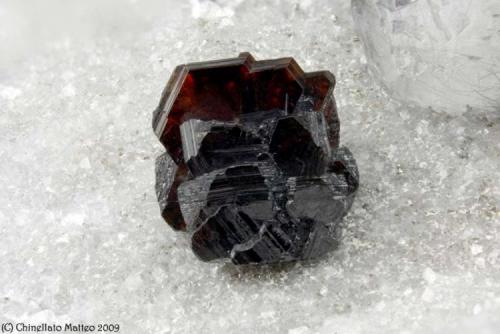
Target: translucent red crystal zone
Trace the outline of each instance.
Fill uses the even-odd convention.
[[[159,105],[153,115],[153,129],[177,166],[176,176],[168,194],[168,203],[162,211],[163,218],[176,230],[186,230],[186,225],[183,219],[177,197],[177,188],[181,182],[192,178],[184,160],[180,128],[181,124],[191,119],[228,122],[237,120],[241,115],[259,111],[281,109],[292,115],[300,105],[298,101],[306,96],[312,106],[311,111],[323,113],[328,126],[327,135],[331,149],[337,148],[339,143],[339,124],[333,92],[336,78],[328,71],[322,71],[305,73],[293,58],[285,58],[257,61],[248,53],[242,53],[236,58],[187,64],[176,67],[163,92]]]

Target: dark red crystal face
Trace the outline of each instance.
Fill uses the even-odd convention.
[[[312,111],[324,113],[329,129],[328,138],[332,148],[338,147],[338,120],[332,92],[335,84],[334,76],[328,71],[304,73],[293,58],[285,58],[261,61],[257,61],[248,53],[242,53],[238,58],[183,65],[177,67],[167,85],[153,119],[153,128],[170,155],[177,164],[183,160],[183,153],[180,126],[183,122],[193,119],[208,121],[233,121],[245,114],[280,109],[292,115],[304,103],[312,104]]]
[[[163,218],[175,229],[187,232],[194,252],[201,260],[210,261],[228,257],[234,264],[269,263],[317,258],[335,246],[338,223],[351,207],[358,184],[358,173],[355,161],[348,149],[339,147],[339,123],[333,96],[334,78],[328,71],[304,73],[292,58],[256,61],[246,52],[237,58],[178,66],[167,85],[158,107],[153,116],[153,128],[167,151],[156,160],[156,189]]]

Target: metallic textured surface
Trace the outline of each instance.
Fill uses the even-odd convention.
[[[227,257],[235,264],[270,263],[317,258],[335,247],[338,241],[338,225],[351,206],[358,183],[358,172],[354,159],[347,148],[338,148],[339,123],[332,94],[334,83],[333,75],[327,72],[304,73],[292,58],[287,58],[257,62],[248,53],[242,53],[239,58],[178,66],[168,84],[153,118],[153,128],[173,160],[164,155],[158,157],[156,172],[158,198],[163,216],[172,227],[188,233],[194,253],[205,262]]]

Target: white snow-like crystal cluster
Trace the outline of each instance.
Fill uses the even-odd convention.
[[[41,2],[10,0],[0,2],[0,170],[0,322],[120,323],[122,333],[463,333],[484,334],[498,332],[500,320],[500,118],[480,111],[451,115],[424,108],[403,106],[389,97],[365,72],[364,49],[353,30],[350,4],[345,0],[291,1],[279,0],[219,1],[215,2],[90,0],[82,2],[48,0]],[[260,59],[292,55],[305,70],[330,69],[337,77],[336,94],[343,142],[356,156],[362,181],[350,214],[346,218],[343,240],[337,252],[315,264],[297,264],[271,270],[202,263],[161,218],[154,190],[154,158],[164,151],[151,130],[151,112],[156,106],[165,83],[175,65],[192,61],[231,57],[248,50]]]
[[[356,28],[364,44],[368,65],[374,76],[387,87],[400,100],[454,114],[461,114],[471,108],[500,113],[500,1],[496,0],[352,0],[352,9]]]

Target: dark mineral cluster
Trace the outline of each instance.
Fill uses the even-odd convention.
[[[242,53],[238,58],[183,65],[176,68],[163,93],[160,103],[153,116],[153,128],[167,152],[156,160],[156,189],[163,218],[175,229],[188,233],[194,253],[202,260],[230,259],[234,264],[267,263],[313,259],[334,248],[338,241],[339,224],[351,206],[358,184],[358,169],[348,148],[339,147],[339,123],[333,94],[334,76],[328,71],[304,73],[292,58],[257,61],[248,53]]]

